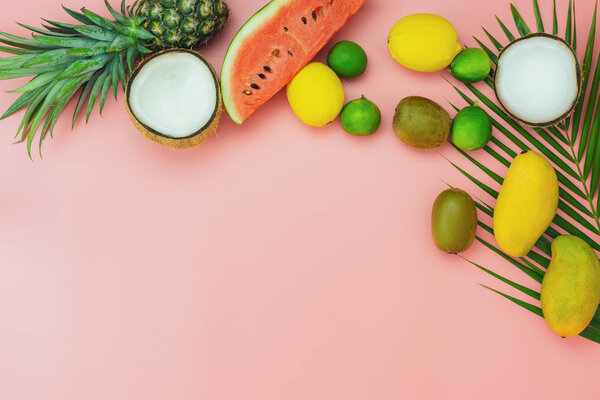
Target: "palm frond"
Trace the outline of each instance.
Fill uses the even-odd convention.
[[[573,114],[564,121],[552,127],[529,129],[516,122],[491,98],[474,84],[451,85],[467,105],[477,104],[488,109],[496,134],[484,149],[499,165],[495,166],[487,165],[461,149],[454,147],[462,158],[492,182],[493,186],[485,183],[456,162],[449,161],[460,173],[491,198],[496,199],[507,168],[519,151],[534,150],[540,152],[554,165],[559,183],[559,212],[548,229],[528,255],[518,260],[509,256],[481,235],[476,236],[477,241],[524,273],[539,286],[550,262],[551,253],[550,241],[565,232],[580,237],[596,250],[600,252],[600,219],[599,215],[600,199],[598,195],[600,176],[600,57],[595,55],[595,39],[597,31],[597,3],[587,36],[585,53],[582,63],[582,94]],[[495,279],[532,298],[534,303],[529,303],[492,288],[484,286],[522,308],[543,317],[541,308],[534,302],[539,302],[539,292],[505,277],[473,261],[468,262]],[[496,20],[509,43],[517,37],[529,35],[533,31],[515,6],[511,4],[510,9],[516,32],[511,31],[506,23],[496,16]],[[485,39],[473,38],[496,65],[500,51],[508,44],[483,28]],[[563,39],[575,49],[577,48],[577,25],[574,2],[570,0],[566,14]],[[583,337],[600,344],[600,309],[589,327],[581,333]],[[538,0],[533,0],[533,11],[537,32],[546,32]],[[493,207],[478,198],[475,205],[488,218],[493,217]],[[553,2],[552,34],[557,35],[560,29],[556,1]],[[484,233],[493,236],[493,229],[480,218],[478,224]],[[487,79],[484,84],[493,89],[493,80]],[[455,104],[451,104],[456,111],[461,108]],[[592,66],[595,61],[596,66],[592,75]]]

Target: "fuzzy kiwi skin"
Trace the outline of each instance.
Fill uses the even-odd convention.
[[[496,65],[499,65],[499,61],[506,50],[515,43],[534,37],[547,37],[564,43],[571,51],[573,53],[576,64],[577,80],[578,83],[577,94],[570,109],[563,115],[551,121],[540,123],[535,123],[521,119],[512,113],[503,103],[498,93],[497,88],[496,81],[498,74],[497,67],[493,73],[494,85],[494,92],[498,101],[506,113],[513,119],[522,125],[535,128],[544,128],[556,125],[571,115],[574,111],[580,99],[582,92],[582,67],[576,54],[572,47],[563,39],[557,36],[542,32],[540,33],[533,33],[519,38],[513,41],[500,52]]]
[[[477,213],[475,203],[469,194],[462,190],[457,188],[453,188],[443,191],[436,199],[432,209],[431,228],[434,241],[437,247],[441,250],[448,253],[455,254],[466,251],[472,244],[475,238],[477,229]]]
[[[393,127],[396,134],[400,140],[412,147],[423,149],[433,149],[442,146],[447,140],[451,130],[452,120],[447,111],[438,104],[428,99],[417,96],[404,98],[397,106],[393,122]]]
[[[149,139],[168,147],[176,149],[182,149],[194,147],[198,145],[207,139],[216,132],[223,109],[222,100],[222,96],[220,88],[219,80],[213,67],[202,57],[198,53],[188,49],[170,49],[155,53],[138,65],[132,74],[128,82],[126,90],[126,110],[131,120],[140,133]],[[151,60],[159,56],[171,52],[179,52],[188,53],[200,58],[209,68],[213,76],[216,85],[217,95],[217,107],[211,119],[211,123],[199,131],[187,137],[181,138],[173,138],[156,131],[139,121],[132,110],[130,102],[130,92],[131,84],[141,69]]]

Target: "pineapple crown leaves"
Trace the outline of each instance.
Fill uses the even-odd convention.
[[[534,285],[539,285],[550,262],[551,254],[550,241],[565,232],[579,237],[585,241],[596,251],[600,251],[600,153],[600,58],[594,50],[597,27],[597,6],[596,2],[582,64],[582,95],[572,115],[558,125],[545,128],[535,128],[533,132],[517,123],[494,101],[472,84],[466,84],[462,87],[451,85],[468,106],[477,102],[488,109],[497,134],[483,150],[505,168],[510,166],[512,160],[519,152],[531,149],[541,153],[554,164],[559,183],[559,211],[552,224],[527,256],[517,259],[510,257],[489,241],[478,235],[477,240],[490,250],[503,258],[534,280]],[[493,200],[499,195],[497,190],[503,181],[492,165],[486,165],[460,149],[455,149],[480,172],[496,184],[488,185],[456,164],[451,163],[457,170]],[[532,0],[535,19],[535,29],[531,29],[515,6],[511,4],[512,19],[517,32],[513,33],[498,17],[495,18],[509,43],[517,36],[525,36],[534,31],[546,32],[537,0]],[[475,267],[539,303],[539,292],[512,281],[478,264],[471,262]],[[563,39],[577,50],[577,29],[574,2],[570,0],[566,16],[566,22]],[[501,41],[484,28],[484,33],[492,46],[488,47],[480,39],[474,39],[496,64],[499,52],[504,48]],[[537,305],[524,301],[492,288],[483,286],[515,304],[539,316],[543,316],[541,308]],[[590,324],[579,336],[600,344],[600,309]],[[488,217],[493,217],[493,208],[479,199],[475,202],[478,209]],[[555,1],[551,33],[559,36],[559,18]],[[493,235],[492,227],[480,220],[478,226],[488,234]],[[494,84],[492,79],[487,78],[484,83],[492,89]],[[451,104],[454,109],[459,110],[458,106]],[[595,62],[595,69],[592,74],[592,66]]]
[[[22,24],[18,24],[33,33],[31,39],[0,32],[0,51],[13,56],[0,58],[0,80],[28,77],[33,77],[28,83],[10,92],[22,94],[0,118],[4,119],[22,109],[26,110],[15,136],[18,142],[26,142],[28,155],[31,159],[32,142],[38,134],[40,156],[43,142],[48,133],[52,134],[59,115],[76,93],[80,92],[73,118],[73,126],[85,106],[86,123],[98,99],[101,114],[111,88],[116,100],[119,82],[125,87],[128,76],[132,73],[137,56],[150,53],[156,41],[156,37],[141,26],[146,18],[135,15],[137,1],[129,7],[122,0],[120,12],[116,10],[105,0],[105,4],[114,20],[107,19],[84,8],[79,12],[63,7],[66,13],[77,21],[75,25],[43,19],[42,29]]]

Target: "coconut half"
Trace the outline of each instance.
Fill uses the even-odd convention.
[[[127,110],[133,122],[141,133],[159,143],[174,148],[186,148],[196,146],[215,132],[221,113],[221,95],[218,78],[212,66],[196,52],[185,49],[172,49],[155,54],[142,62],[134,71],[127,86],[126,97]]]
[[[495,77],[495,89],[497,98],[506,111],[515,119],[526,125],[540,127],[555,125],[567,117],[574,109],[578,101],[581,89],[581,71],[579,62],[574,51],[564,40],[552,35],[537,32],[514,41],[503,50],[499,55]]]

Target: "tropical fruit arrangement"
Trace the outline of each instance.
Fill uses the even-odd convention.
[[[562,337],[580,335],[600,344],[600,262],[595,251],[600,251],[600,200],[598,196],[600,177],[600,118],[596,112],[600,75],[600,61],[590,81],[596,31],[596,12],[591,23],[584,60],[578,60],[574,8],[570,3],[564,37],[559,36],[558,14],[555,6],[551,33],[546,32],[537,0],[532,0],[537,31],[533,33],[517,9],[511,6],[516,34],[498,19],[508,43],[504,44],[484,29],[490,47],[476,38],[479,48],[463,47],[452,23],[434,14],[406,15],[392,26],[387,41],[390,56],[404,67],[424,74],[446,70],[457,82],[453,86],[467,105],[449,111],[432,100],[415,95],[400,99],[390,128],[403,143],[417,149],[434,150],[449,141],[458,153],[493,180],[499,187],[489,186],[453,163],[460,172],[495,200],[494,207],[458,188],[449,187],[433,201],[431,220],[432,240],[440,250],[453,254],[465,252],[476,242],[495,252],[535,281],[538,291],[510,280],[476,263],[471,264],[537,301],[540,305],[528,303],[491,288],[517,305],[545,318],[549,326]],[[330,125],[339,118],[341,129],[354,136],[370,136],[381,127],[381,109],[366,96],[346,102],[344,82],[362,75],[368,67],[368,53],[357,43],[342,40],[329,48],[326,65],[312,60],[363,6],[366,0],[271,0],[242,26],[229,45],[220,74],[196,50],[217,36],[226,23],[232,9],[221,0],[140,0],[116,10],[105,0],[110,19],[83,8],[80,12],[63,7],[74,24],[45,20],[41,28],[21,25],[32,32],[31,39],[0,32],[0,51],[10,55],[0,59],[0,79],[31,77],[28,83],[13,91],[20,96],[1,118],[25,109],[17,134],[31,156],[32,143],[37,137],[39,149],[67,104],[77,95],[73,123],[85,109],[86,122],[98,102],[101,113],[111,90],[116,99],[120,82],[125,92],[125,107],[135,127],[147,138],[174,149],[197,146],[217,130],[224,109],[235,123],[242,124],[285,87],[290,108],[300,121],[315,128]],[[509,169],[502,176],[476,159],[476,152],[486,152]],[[496,99],[489,99],[479,86],[492,88]],[[481,234],[493,235],[495,244]]]

